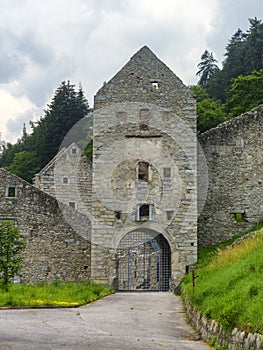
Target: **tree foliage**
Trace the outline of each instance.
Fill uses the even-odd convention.
[[[218,66],[216,64],[217,61],[213,56],[212,52],[210,52],[207,50],[205,50],[201,57],[201,61],[198,65],[199,70],[198,71],[196,74],[196,75],[200,75],[200,79],[198,83],[201,86],[206,86],[209,80],[217,70],[219,70]]]
[[[260,71],[255,71],[250,75],[245,76],[241,75],[233,80],[228,94],[228,97],[226,106],[230,116],[234,117],[246,112],[259,105],[263,103],[263,69],[259,70]]]
[[[22,266],[22,258],[20,254],[24,246],[24,242],[20,238],[19,230],[11,221],[3,220],[0,223],[0,280],[2,287],[6,290],[8,290],[8,286],[13,278],[19,271]]]
[[[62,82],[60,86],[56,89],[54,96],[44,112],[44,116],[39,119],[36,123],[31,122],[32,133],[28,135],[24,126],[22,137],[15,145],[8,144],[3,154],[0,165],[12,172],[28,181],[32,179],[33,175],[46,165],[57,153],[64,138],[69,131],[76,123],[87,115],[90,111],[88,102],[81,87],[76,91],[75,86],[67,82]]]
[[[198,119],[197,123],[199,132],[202,132],[214,126],[223,121],[234,117],[246,112],[260,104],[263,103],[262,98],[263,93],[262,80],[263,58],[263,23],[255,17],[254,19],[249,19],[249,28],[245,33],[239,28],[230,39],[226,47],[225,59],[222,64],[222,69],[219,69],[215,64],[212,52],[205,50],[198,65],[197,75],[201,76],[198,85],[206,90],[207,96],[196,87],[194,92],[197,96],[197,105]]]
[[[197,116],[198,114],[197,123],[197,129],[199,133],[201,133],[213,127],[215,127],[222,122],[226,121],[227,117],[225,112],[224,112],[222,104],[214,99],[210,98],[206,90],[200,86],[192,86],[191,89],[196,96],[197,102]]]
[[[225,60],[224,58],[222,69],[215,70],[213,74],[210,74],[203,85],[199,80],[199,85],[206,87],[210,97],[220,99],[222,103],[226,102],[228,90],[229,90],[232,83],[232,79],[236,78],[240,75],[250,75],[253,71],[263,69],[263,23],[255,17],[254,19],[248,19],[250,25],[248,30],[244,32],[239,28],[230,39],[226,47]],[[198,66],[199,69],[197,75],[200,71],[200,67],[202,67],[202,55],[201,60]],[[205,65],[205,61],[204,59],[203,65]]]

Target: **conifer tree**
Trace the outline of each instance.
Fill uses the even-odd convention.
[[[198,71],[196,74],[196,75],[200,75],[200,81],[199,79],[198,85],[203,86],[203,87],[206,86],[209,80],[214,73],[219,69],[217,65],[216,64],[217,61],[213,56],[212,52],[210,52],[207,50],[205,50],[201,57],[201,61],[198,65],[199,70]]]

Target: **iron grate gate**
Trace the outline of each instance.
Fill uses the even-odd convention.
[[[169,282],[171,271],[171,256],[169,244],[161,234],[157,234],[153,231],[148,232],[136,231],[132,231],[124,236],[119,245],[118,250],[118,290],[133,290],[137,291],[141,290],[164,291],[169,290]]]

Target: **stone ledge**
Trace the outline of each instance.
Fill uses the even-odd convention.
[[[199,311],[194,309],[190,303],[186,294],[183,291],[181,295],[184,302],[185,306],[191,325],[199,332],[201,336],[204,340],[209,341],[212,337],[216,338],[218,344],[225,347],[230,350],[247,349],[247,350],[251,349],[258,350],[263,349],[263,335],[256,333],[248,333],[241,331],[236,328],[229,335],[224,331],[215,320],[207,320]]]

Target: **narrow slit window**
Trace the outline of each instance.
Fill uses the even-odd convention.
[[[17,191],[15,186],[11,186],[7,188],[6,196],[10,198],[13,198],[17,196]]]
[[[69,183],[68,178],[69,177],[63,177],[62,183],[64,184],[68,184]]]
[[[163,169],[163,177],[166,178],[171,178],[171,168],[170,167],[166,167],[164,168]]]
[[[164,113],[164,117],[163,118],[165,122],[169,122],[170,121],[170,117],[171,115],[170,111],[165,111]]]
[[[139,162],[138,165],[138,179],[144,181],[148,182],[149,180],[149,163],[147,162]]]

